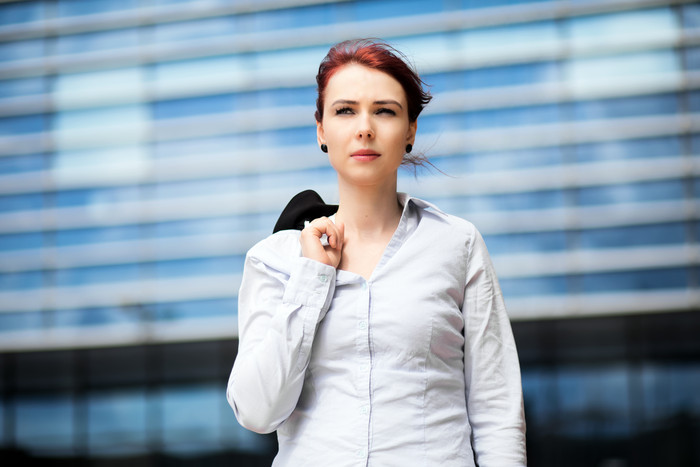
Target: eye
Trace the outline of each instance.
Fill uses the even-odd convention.
[[[349,107],[344,107],[336,109],[335,114],[338,115],[350,114],[352,113],[352,109]]]
[[[396,115],[396,112],[393,110],[389,108],[380,108],[375,112],[378,114]]]

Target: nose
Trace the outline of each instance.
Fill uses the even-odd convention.
[[[374,136],[374,132],[370,123],[369,119],[364,118],[359,122],[358,129],[356,135],[359,139],[372,139]]]

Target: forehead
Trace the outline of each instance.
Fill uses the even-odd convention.
[[[338,69],[330,78],[325,91],[326,103],[331,104],[336,99],[360,100],[365,99],[373,100],[393,99],[403,103],[407,102],[405,93],[400,83],[390,75],[382,71],[355,64],[349,64]]]

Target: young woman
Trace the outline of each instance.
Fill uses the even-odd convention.
[[[445,214],[430,203],[397,192],[397,169],[408,160],[416,134],[418,115],[431,98],[422,88],[422,81],[395,50],[379,41],[359,40],[334,45],[320,65],[318,76],[317,140],[338,175],[339,205],[335,216],[314,219],[302,230],[281,230],[259,243],[248,252],[239,298],[240,345],[227,388],[227,398],[242,426],[263,434],[277,429],[279,448],[273,466],[519,466],[526,465],[524,423],[519,365],[512,333],[495,273],[480,234],[470,222]]]

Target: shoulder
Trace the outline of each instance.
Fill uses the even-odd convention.
[[[412,203],[416,210],[421,224],[425,224],[426,227],[438,231],[450,232],[450,236],[458,238],[468,245],[481,236],[477,228],[469,221],[460,217],[446,213],[434,204],[418,198],[408,197],[407,202]]]
[[[281,230],[269,236],[255,244],[246,254],[246,262],[257,262],[280,271],[290,271],[293,260],[301,256],[301,247],[299,242],[300,230]]]

